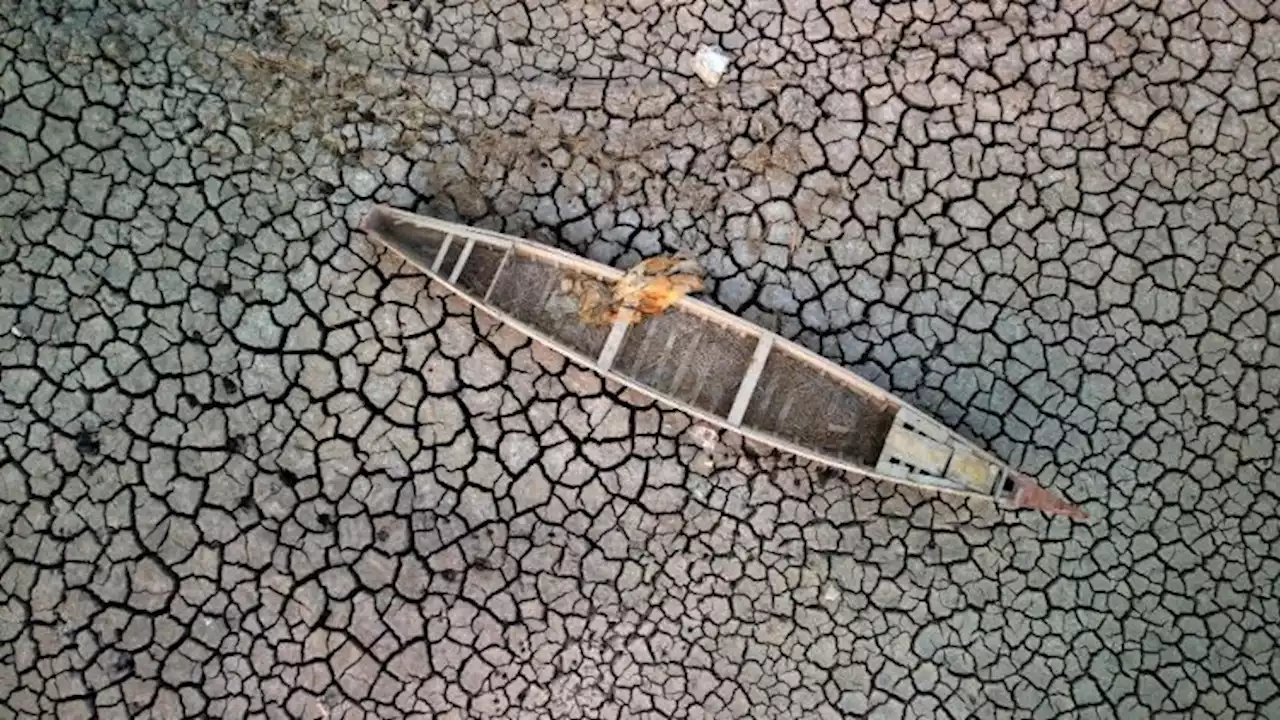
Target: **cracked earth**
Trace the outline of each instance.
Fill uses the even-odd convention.
[[[569,2],[9,0],[0,28],[0,718],[391,718],[1280,717],[1280,526],[1276,436],[1280,431],[1280,215],[1280,12],[1257,0],[815,3],[808,0]],[[686,417],[603,381],[450,298],[352,228],[373,200],[537,239],[622,267],[658,253],[691,252],[710,272],[707,299],[781,333],[895,391],[1082,503],[1095,519],[1079,525],[833,474],[725,435],[713,442]],[[701,44],[718,44],[734,59],[720,86],[702,85],[690,65]]]

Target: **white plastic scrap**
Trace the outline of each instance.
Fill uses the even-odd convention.
[[[702,45],[693,59],[693,67],[696,74],[709,86],[713,87],[717,85],[728,68],[730,61],[729,56],[717,46]]]
[[[698,452],[695,456],[691,465],[692,469],[697,473],[704,476],[708,476],[715,470],[714,460],[708,453]]]
[[[827,583],[826,588],[822,596],[823,601],[827,603],[834,603],[840,599],[842,595],[840,588],[835,583]]]

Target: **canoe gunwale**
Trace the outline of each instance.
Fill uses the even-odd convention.
[[[952,429],[947,432],[967,451],[1001,469],[990,494],[883,474],[870,467],[816,452],[784,439],[703,410],[617,373],[545,333],[513,317],[487,301],[507,260],[515,253],[546,260],[573,270],[609,280],[621,278],[623,271],[553,247],[483,229],[454,223],[385,206],[373,206],[359,228],[402,259],[488,315],[556,351],[580,366],[715,426],[808,460],[873,479],[935,492],[989,500],[1007,507],[1017,507],[1018,491],[1010,492],[1008,479],[1023,474]],[[448,270],[435,271],[399,250],[396,245],[368,222],[375,212],[381,212],[416,226],[452,236],[455,242],[462,238],[507,250],[484,296],[478,297],[443,276]],[[820,372],[824,372],[860,391],[877,399],[928,417],[923,411],[847,369],[794,342],[717,307],[685,296],[674,306],[755,338],[771,337],[771,349],[790,353]]]

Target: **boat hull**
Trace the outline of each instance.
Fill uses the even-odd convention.
[[[876,479],[1080,518],[1083,512],[899,398],[801,346],[694,298],[683,298],[662,315],[633,324],[626,316],[607,326],[583,322],[571,287],[582,276],[610,284],[623,275],[619,270],[556,249],[493,232],[380,206],[367,214],[361,229],[429,276],[490,315],[567,356],[576,363],[714,425],[792,454]]]

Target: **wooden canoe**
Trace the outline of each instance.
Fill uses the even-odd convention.
[[[576,299],[566,292],[567,278],[587,276],[611,284],[623,275],[622,271],[541,244],[378,205],[363,218],[363,231],[475,306],[591,370],[713,424],[793,454],[875,479],[992,500],[1007,507],[1035,509],[1082,520],[1087,515],[1081,510],[899,398],[855,374],[786,339],[703,302],[686,296],[661,315],[633,325],[624,319],[605,326],[584,324],[576,311]]]

